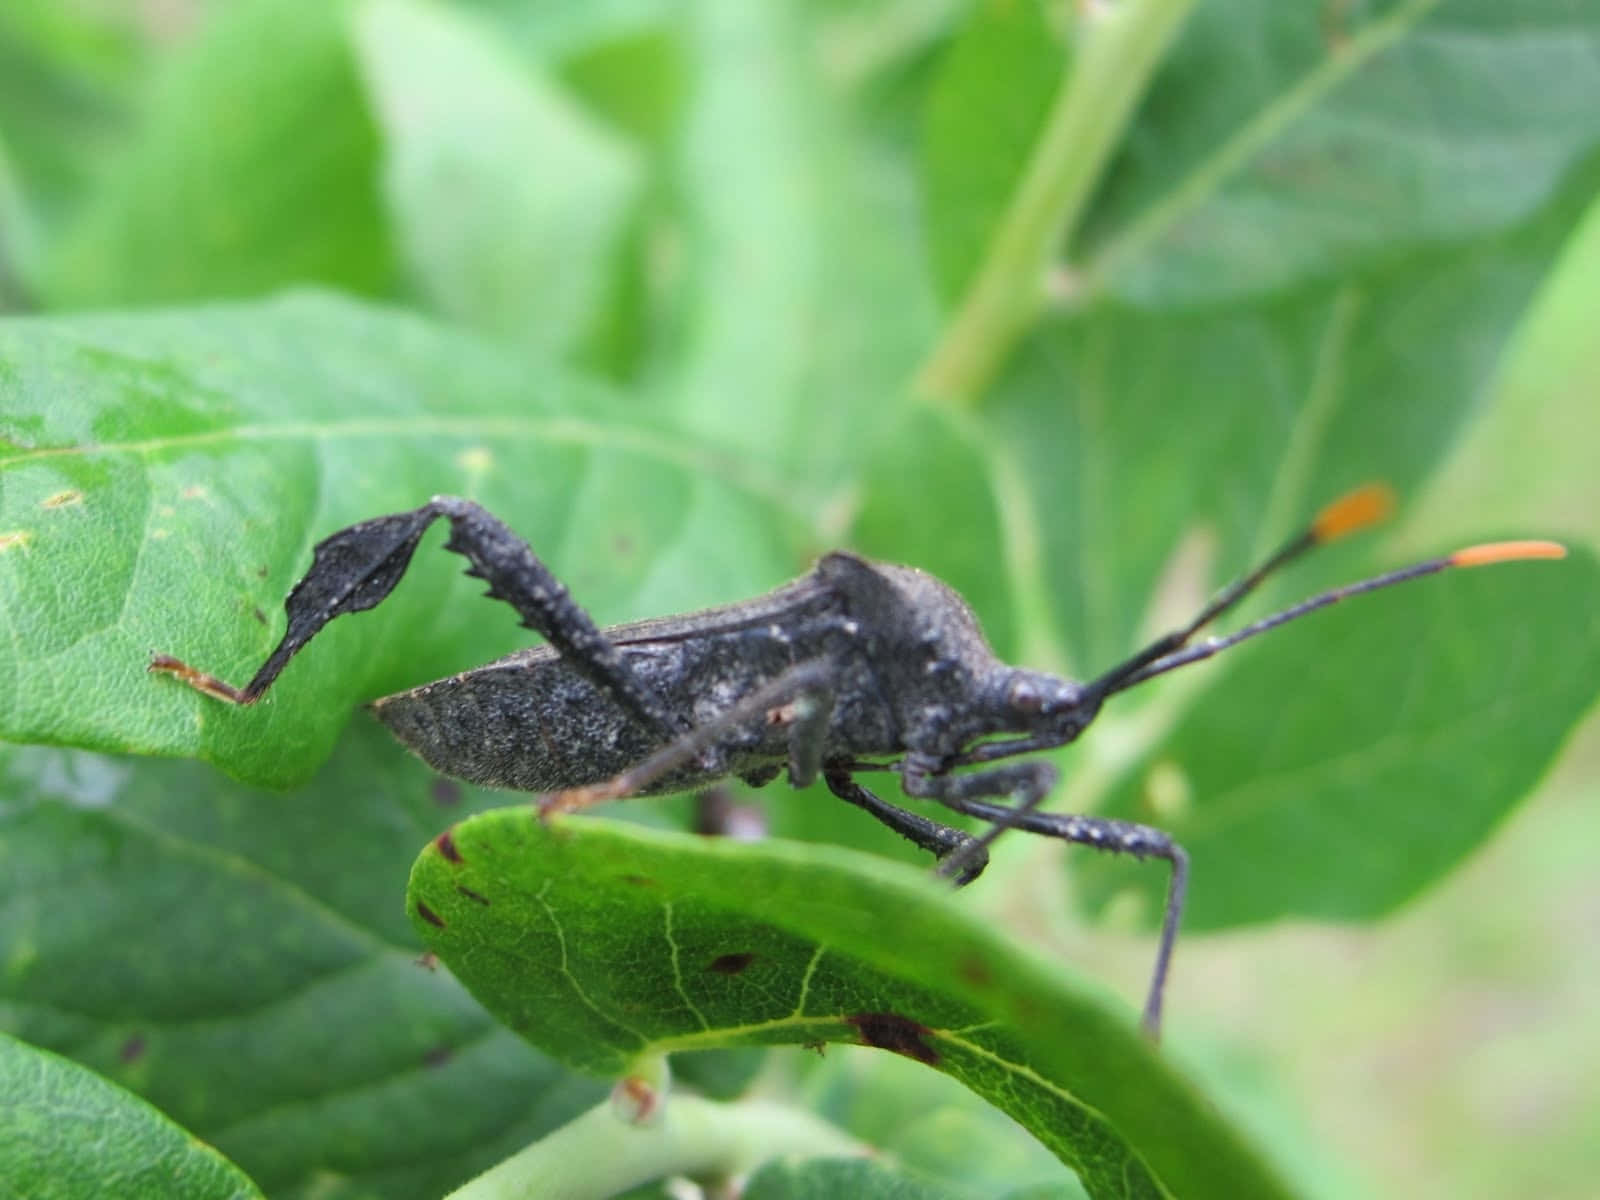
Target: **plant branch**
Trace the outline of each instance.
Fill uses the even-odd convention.
[[[764,1101],[721,1104],[690,1095],[676,1094],[665,1100],[660,1119],[648,1124],[630,1124],[619,1117],[611,1101],[604,1101],[554,1132],[460,1187],[447,1200],[600,1200],[652,1180],[669,1176],[724,1177],[745,1173],[774,1156],[862,1155],[864,1148],[835,1127],[802,1110]]]
[[[1047,271],[1062,247],[1069,244],[1105,167],[1153,73],[1194,0],[1124,0],[1103,15],[1085,20],[1082,44],[1056,98],[1023,175],[953,318],[917,377],[918,390],[935,401],[953,405],[973,404],[1043,304]]]

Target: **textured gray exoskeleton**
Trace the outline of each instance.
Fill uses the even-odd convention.
[[[1388,505],[1384,492],[1369,486],[1336,502],[1260,567],[1219,594],[1195,620],[1086,684],[1010,665],[995,658],[967,604],[949,587],[921,570],[830,552],[807,575],[751,601],[600,630],[524,542],[475,502],[440,496],[417,510],[369,520],[336,533],[316,546],[312,567],[288,597],[285,638],[242,690],[163,655],[150,664],[220,699],[247,704],[260,697],[299,649],[333,617],[374,607],[398,584],[425,529],[439,516],[452,523],[446,548],[465,556],[491,596],[509,603],[549,643],[373,703],[374,713],[407,745],[439,771],[479,783],[542,793],[543,810],[574,809],[606,799],[695,788],[732,775],[762,786],[787,768],[792,784],[804,787],[820,775],[832,791],[939,858],[941,873],[966,884],[985,868],[992,839],[1013,827],[1105,850],[1167,860],[1171,875],[1157,959],[1143,1016],[1146,1031],[1158,1032],[1165,979],[1187,884],[1188,859],[1161,830],[1112,819],[1037,811],[1058,776],[1051,763],[1035,760],[956,771],[1070,743],[1093,721],[1106,697],[1348,596],[1449,567],[1540,555],[1526,543],[1473,549],[1327,592],[1224,637],[1188,645],[1199,629],[1239,602],[1269,573],[1312,546],[1375,520]],[[881,800],[853,777],[870,770],[898,772],[904,792],[992,823],[976,837]]]

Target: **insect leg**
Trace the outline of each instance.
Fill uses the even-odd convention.
[[[911,756],[902,771],[906,793],[933,799],[955,810],[993,822],[989,831],[974,840],[974,850],[985,849],[998,833],[1013,827],[1106,851],[1163,859],[1170,864],[1171,872],[1154,967],[1141,1024],[1151,1038],[1159,1036],[1164,991],[1187,889],[1189,866],[1188,854],[1164,832],[1153,827],[1101,817],[1037,812],[1037,806],[1058,778],[1054,766],[1043,762],[1016,763],[966,775],[942,775],[933,773]],[[953,874],[963,868],[963,858],[973,850],[962,850],[951,855],[937,867],[941,874]],[[983,797],[1016,795],[1015,806],[985,802]]]
[[[954,881],[958,887],[970,883],[981,874],[988,862],[987,850],[977,844],[977,839],[966,832],[949,827],[883,801],[873,793],[855,781],[847,769],[824,769],[824,778],[834,795],[860,808],[919,847],[933,853],[941,860],[960,858],[963,866]]]
[[[645,728],[668,741],[687,728],[627,665],[617,650],[526,543],[478,503],[441,495],[419,509],[364,521],[335,533],[315,546],[312,566],[284,602],[289,621],[282,641],[244,688],[235,688],[165,655],[154,658],[150,669],[170,672],[210,695],[235,703],[251,704],[268,689],[293,656],[333,618],[372,608],[386,598],[401,579],[425,530],[440,516],[452,523],[447,548],[469,559],[468,574],[486,580],[489,596],[510,603],[526,625],[546,638],[573,666]]]
[[[790,773],[800,787],[811,781],[803,773],[809,765],[813,778],[820,762],[820,741],[833,706],[834,664],[820,657],[792,666],[711,719],[681,735],[633,767],[604,782],[542,794],[537,801],[541,814],[576,810],[636,794],[664,776],[692,762],[711,749],[732,730],[758,723],[790,723]]]

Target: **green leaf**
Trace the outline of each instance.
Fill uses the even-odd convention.
[[[974,5],[967,24],[943,56],[926,98],[921,163],[927,211],[925,237],[942,298],[949,302],[967,285],[1009,203],[1043,125],[1050,103],[1070,66],[1070,53],[1035,0],[984,0]]]
[[[5,231],[0,237],[0,313],[22,308],[25,302],[22,280],[28,273],[28,266],[36,253],[39,236],[32,214],[28,210],[19,177],[4,141],[0,139],[0,230]]]
[[[1398,906],[1444,873],[1490,833],[1512,802],[1531,791],[1577,721],[1593,704],[1600,671],[1600,566],[1586,552],[1567,562],[1469,572],[1347,607],[1237,656],[1215,682],[1215,701],[1194,704],[1158,750],[1143,757],[1106,799],[1105,811],[1124,816],[1141,813],[1158,785],[1193,800],[1163,815],[1163,824],[1193,853],[1196,880],[1186,921],[1196,931],[1291,915],[1328,919],[1371,919]],[[1102,861],[1085,864],[1080,876],[1092,896],[1143,881]]]
[[[659,373],[684,424],[715,444],[735,446],[743,456],[774,464],[780,476],[844,489],[852,485],[865,450],[902,406],[905,383],[935,329],[934,301],[921,262],[914,191],[895,157],[886,160],[830,70],[814,6],[797,0],[705,0],[690,7],[685,56],[694,79],[670,177],[683,197],[674,213],[683,232],[683,266],[665,273],[671,307],[664,320]]]
[[[310,787],[288,795],[235,786],[200,764],[131,761],[41,748],[8,750],[0,777],[0,957],[0,1023],[18,1036],[72,1058],[138,1094],[237,1162],[271,1194],[434,1196],[594,1104],[604,1088],[573,1076],[499,1028],[447,974],[422,961],[399,902],[408,859],[448,816],[487,804],[491,794],[443,782],[402,753],[375,723],[364,720]]]
[[[641,144],[656,150],[667,150],[682,118],[687,81],[681,42],[670,29],[654,27],[600,41],[561,61],[560,77],[585,103]]]
[[[1140,304],[1167,306],[1262,294],[1367,269],[1405,255],[1514,228],[1542,209],[1597,142],[1593,113],[1600,104],[1600,11],[1555,0],[1504,5],[1490,0],[1414,0],[1332,9],[1262,0],[1227,0],[1198,6],[1153,87],[1090,225],[1085,267],[1092,280]],[[1248,69],[1239,69],[1242,46],[1249,46]]]
[[[77,1200],[83,1196],[112,1194],[129,1198],[243,1198],[263,1195],[241,1171],[212,1149],[192,1138],[151,1106],[78,1065],[0,1034],[0,1161],[4,1161],[7,1191],[34,1200]]]
[[[1092,1196],[1279,1195],[1280,1186],[1137,1033],[1053,969],[1015,949],[921,872],[846,851],[775,842],[752,845],[697,839],[587,818],[562,819],[544,829],[528,806],[494,811],[456,824],[423,853],[413,869],[408,905],[416,929],[481,1002],[509,1027],[575,1068],[618,1076],[661,1053],[712,1046],[847,1042],[893,1050],[947,1072],[1009,1112],[1078,1172]]]
[[[867,550],[889,556],[902,539],[919,548],[917,561],[976,598],[1006,652],[1033,664],[1093,676],[1199,609],[1206,595],[1247,568],[1337,494],[1370,478],[1390,481],[1405,500],[1424,491],[1449,454],[1489,414],[1484,395],[1509,338],[1595,191],[1597,170],[1588,167],[1522,225],[1313,286],[1182,311],[1142,312],[1104,301],[1060,314],[1030,337],[991,394],[981,420],[941,419],[946,450],[930,461],[918,436],[885,445],[873,474],[896,482],[874,491],[860,529]],[[1596,694],[1595,675],[1560,664],[1593,662],[1595,578],[1586,560],[1413,584],[1387,597],[1366,599],[1109,703],[1096,728],[1062,759],[1079,773],[1054,808],[1092,808],[1169,828],[1195,855],[1188,926],[1217,927],[1292,913],[1347,918],[1385,913],[1443,875],[1530,791]],[[1315,591],[1474,540],[1565,531],[1511,526],[1481,507],[1469,525],[1456,513],[1406,523],[1401,546],[1375,537],[1325,549],[1273,585],[1232,624]],[[1069,857],[1091,907],[1099,908],[1136,879],[1131,866],[1079,853]],[[1504,494],[1528,466],[1480,454],[1474,490]],[[991,540],[1007,567],[1001,620],[992,620],[996,580],[969,547]],[[1569,486],[1581,486],[1588,467],[1562,455]],[[1142,880],[1146,922],[1159,910]]]
[[[0,325],[0,536],[0,588],[12,636],[0,644],[0,732],[9,739],[148,753],[198,755],[249,781],[283,787],[309,778],[360,701],[495,657],[526,643],[509,609],[496,614],[431,538],[407,582],[383,609],[336,627],[303,654],[257,710],[232,710],[144,671],[152,651],[172,654],[223,677],[247,677],[278,641],[283,597],[308,564],[311,543],[358,519],[416,507],[435,492],[467,492],[503,516],[539,550],[601,620],[680,609],[757,592],[797,572],[804,559],[790,551],[794,526],[768,481],[679,439],[611,420],[604,391],[416,320],[327,298],[299,297],[275,303],[140,316],[20,321]],[[373,654],[372,647],[405,642],[405,653]]]
[[[911,1177],[880,1164],[860,1159],[815,1159],[796,1163],[771,1163],[753,1175],[741,1193],[745,1200],[829,1200],[841,1196],[860,1197],[864,1200],[953,1200],[958,1194],[929,1182]]]
[[[0,126],[15,172],[18,197],[41,230],[56,228],[77,206],[112,138],[130,116],[131,96],[146,38],[136,14],[123,6],[67,9],[51,0],[11,0],[0,9]],[[17,234],[12,212],[0,221],[0,236],[9,244]]]
[[[775,1056],[777,1065],[787,1065],[799,1079],[798,1092],[820,1114],[879,1151],[883,1159],[977,1200],[985,1200],[1021,1185],[1039,1189],[1040,1196],[1082,1200],[1085,1194],[1077,1179],[1041,1142],[1016,1136],[1016,1122],[952,1077],[932,1072],[915,1060],[863,1047],[833,1044],[818,1052],[796,1056]]]
[[[588,115],[554,83],[515,58],[470,14],[432,0],[361,0],[355,14],[356,44],[384,140],[384,181],[400,251],[420,295],[432,309],[545,357],[570,352],[593,327],[613,297],[623,245],[643,183],[639,165],[627,145]]]
[[[1600,370],[1600,349],[1592,335],[1589,316],[1600,304],[1600,199],[1592,198],[1547,276],[1508,351],[1492,400],[1428,489],[1415,520],[1423,528],[1438,528],[1458,538],[1489,521],[1535,528],[1541,525],[1600,549],[1600,474],[1590,470],[1589,439],[1573,434],[1588,429],[1594,417],[1590,384]]]
[[[320,282],[369,293],[385,291],[394,273],[378,192],[376,136],[364,105],[346,39],[345,4],[311,0],[243,0],[211,9],[204,33],[168,63],[139,134],[59,243],[43,271],[40,289],[55,306],[93,306],[250,295],[293,283]]]

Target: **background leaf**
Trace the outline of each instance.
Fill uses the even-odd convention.
[[[934,309],[915,238],[916,194],[903,172],[886,171],[870,132],[845,101],[815,41],[815,9],[797,0],[750,6],[737,0],[711,0],[691,6],[685,34],[693,77],[680,147],[671,168],[682,197],[675,211],[690,269],[670,293],[674,318],[662,342],[664,361],[658,368],[674,409],[699,436],[772,466],[781,478],[848,486],[863,452],[898,408],[903,386],[934,329]]]
[[[421,962],[399,901],[410,854],[451,814],[486,802],[484,793],[441,781],[393,748],[387,735],[365,720],[311,787],[286,796],[229,784],[199,763],[143,763],[41,748],[9,751],[0,795],[0,905],[8,914],[3,1011],[8,1029],[36,1044],[63,1053],[139,1094],[238,1162],[268,1193],[431,1197],[595,1103],[605,1086],[572,1076],[498,1027],[448,975]]]
[[[1206,929],[1291,915],[1340,920],[1371,918],[1393,909],[1444,873],[1503,818],[1506,805],[1532,788],[1571,727],[1594,702],[1591,682],[1600,672],[1600,576],[1587,553],[1558,572],[1529,569],[1463,574],[1416,595],[1377,596],[1367,612],[1348,605],[1311,629],[1286,630],[1276,645],[1255,647],[1220,671],[1215,700],[1194,703],[1158,751],[1145,756],[1106,798],[1105,811],[1128,816],[1146,813],[1162,787],[1179,791],[1176,811],[1162,812],[1162,823],[1183,842],[1207,877],[1186,917],[1192,929]],[[1139,885],[1153,910],[1161,898],[1136,875],[1102,860],[1082,864],[1078,879],[1099,900],[1116,887]]]
[[[395,272],[376,181],[377,143],[343,31],[347,4],[307,0],[246,0],[213,8],[202,34],[169,62],[140,132],[54,247],[41,273],[39,289],[53,306],[77,307],[245,296],[293,283],[326,283],[369,294],[387,290]]]
[[[1037,140],[1049,105],[1070,68],[1070,50],[1048,22],[1044,8],[1033,0],[983,0],[973,6],[967,24],[941,58],[938,74],[927,94],[921,159],[930,256],[942,297],[949,303],[971,279],[995,227],[1001,218]]]
[[[126,127],[133,103],[132,92],[147,50],[137,19],[120,5],[66,10],[48,0],[13,0],[0,13],[0,127],[15,176],[15,207],[0,224],[0,243],[8,259],[21,251],[32,281],[33,255],[42,247],[22,242],[25,224],[37,224],[41,243],[45,229],[55,229],[79,206],[99,158]]]
[[[426,0],[364,0],[355,10],[357,47],[384,138],[385,188],[405,261],[427,306],[536,354],[560,356],[595,327],[607,305],[640,188],[640,169],[628,146],[564,95],[558,85],[513,59],[484,26],[451,7]]]
[[[1600,98],[1600,72],[1595,59],[1600,13],[1554,0],[1507,6],[1481,0],[1408,0],[1336,10],[1229,0],[1198,6],[1147,102],[1140,130],[1112,177],[1089,239],[1089,270],[1124,298],[1151,305],[1192,304],[1292,288],[1519,225],[1540,209],[1596,144],[1592,108]],[[1241,44],[1253,47],[1250,70],[1217,71],[1217,63],[1237,58]]]
[[[7,1187],[36,1200],[68,1200],[113,1189],[125,1197],[240,1198],[261,1196],[249,1179],[209,1147],[196,1142],[152,1107],[73,1063],[0,1034],[0,1155],[6,1163]]]
[[[887,1200],[947,1200],[953,1193],[934,1184],[905,1176],[877,1164],[862,1160],[831,1160],[819,1159],[796,1164],[772,1163],[758,1171],[750,1180],[742,1194],[752,1200],[818,1200],[841,1195]]]

